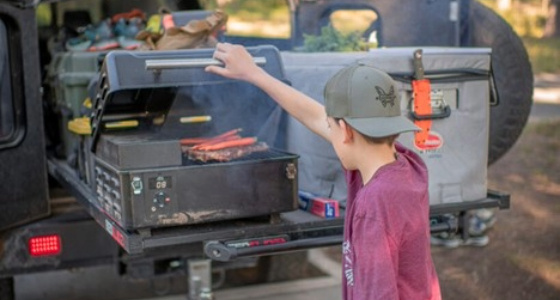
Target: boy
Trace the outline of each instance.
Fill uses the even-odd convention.
[[[368,299],[440,299],[440,288],[430,252],[428,185],[426,168],[420,157],[394,141],[400,133],[417,130],[416,126],[400,114],[400,102],[394,82],[387,74],[370,66],[356,64],[342,69],[327,82],[324,92],[325,98],[325,107],[268,74],[254,63],[251,56],[242,46],[219,43],[213,57],[225,63],[224,67],[208,66],[207,71],[230,78],[243,80],[255,85],[263,90],[291,115],[315,133],[331,142],[346,172],[348,192],[343,249],[343,299],[363,300]]]

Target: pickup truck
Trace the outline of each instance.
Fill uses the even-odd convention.
[[[85,171],[95,147],[83,147],[105,133],[94,130],[111,111],[100,99],[92,99],[92,132],[77,138],[68,128],[68,122],[78,117],[85,97],[100,91],[95,85],[112,66],[107,62],[120,56],[109,51],[89,55],[89,65],[67,77],[59,59],[65,55],[53,41],[60,41],[69,30],[84,26],[93,19],[102,20],[116,12],[130,10],[132,4],[119,1],[52,1],[0,0],[0,208],[0,228],[2,232],[2,250],[0,254],[0,299],[14,299],[13,276],[38,272],[115,264],[122,275],[144,280],[185,274],[189,276],[189,299],[206,299],[211,292],[213,271],[258,266],[267,270],[268,278],[281,278],[282,268],[293,267],[293,263],[273,263],[277,259],[287,259],[282,253],[340,244],[344,219],[344,200],[339,198],[340,217],[324,218],[299,210],[271,213],[265,217],[230,219],[165,227],[121,222],[112,207],[110,212],[100,206],[93,178],[98,175],[93,170]],[[488,150],[484,146],[484,165],[494,162],[512,146],[524,125],[531,105],[532,77],[525,50],[509,26],[489,10],[475,1],[391,1],[369,1],[272,1],[285,5],[290,17],[290,35],[285,38],[254,37],[228,34],[218,37],[228,42],[244,44],[258,53],[264,48],[280,55],[286,62],[286,71],[302,62],[289,63],[290,52],[303,44],[305,35],[318,34],[336,11],[373,11],[377,16],[363,35],[368,37],[375,30],[380,47],[388,47],[383,53],[389,53],[392,47],[488,47],[476,53],[491,56],[492,63],[488,91],[490,122]],[[432,232],[454,232],[468,237],[466,212],[482,208],[509,208],[509,194],[485,190],[485,195],[474,201],[456,201],[431,204],[430,215]],[[175,19],[202,15],[219,4],[211,1],[168,1]],[[279,133],[274,145],[290,147],[289,131]],[[335,182],[330,182],[330,190],[312,191],[325,196],[342,195]],[[133,5],[157,14],[151,1],[138,1]],[[158,188],[168,184],[165,175],[153,182]],[[126,71],[127,65],[114,63],[115,74]],[[155,70],[152,78],[164,78],[167,70]],[[202,49],[184,53],[201,53],[206,56],[212,52]],[[298,251],[296,261],[305,258],[305,251]],[[407,82],[409,75],[392,74]],[[36,22],[41,18],[49,20],[47,25]],[[296,86],[305,89],[301,82],[291,81]],[[125,51],[134,59],[143,57]],[[277,123],[289,127],[291,121]],[[299,187],[308,187],[307,182],[300,182]],[[148,68],[147,58],[141,61]],[[73,107],[69,103],[80,103]]]

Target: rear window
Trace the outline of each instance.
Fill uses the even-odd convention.
[[[337,30],[346,34],[356,32],[365,38],[368,42],[377,44],[377,34],[380,25],[378,15],[374,10],[364,9],[341,9],[339,10],[334,10],[329,17],[329,23]]]
[[[12,91],[10,75],[10,65],[8,44],[6,27],[3,21],[0,18],[0,147],[5,144],[12,142],[12,138],[14,137],[16,128],[14,103],[12,95]]]
[[[210,10],[219,8],[228,14],[228,18],[226,35],[239,36],[244,36],[268,38],[289,38],[291,35],[290,9],[287,0],[231,0],[229,1],[211,0],[201,2],[205,9]]]

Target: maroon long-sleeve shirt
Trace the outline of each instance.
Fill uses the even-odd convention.
[[[426,166],[417,154],[397,144],[397,160],[380,168],[364,186],[359,171],[348,171],[346,175],[348,186],[348,199],[345,223],[343,251],[343,298],[347,300],[393,299],[406,300],[441,300],[440,288],[430,251],[428,178]]]

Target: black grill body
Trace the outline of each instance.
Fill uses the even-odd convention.
[[[94,102],[91,119],[92,135],[84,144],[88,169],[85,178],[96,194],[95,206],[126,230],[184,225],[254,217],[264,217],[297,209],[297,155],[282,151],[285,147],[286,115],[276,103],[256,87],[243,82],[230,80],[204,72],[204,66],[212,62],[213,49],[151,52],[115,51],[106,56],[98,83],[98,92]],[[226,162],[198,162],[189,159],[181,150],[180,138],[209,137],[240,127],[242,136],[254,136],[269,145],[270,151],[256,152],[244,157]],[[278,50],[272,47],[262,46],[248,49],[267,72],[280,79],[285,80]],[[208,115],[212,121],[197,123],[181,123],[181,117]],[[137,124],[131,128],[116,128],[106,125],[122,121],[133,121]],[[168,67],[178,61],[181,66]]]

